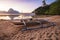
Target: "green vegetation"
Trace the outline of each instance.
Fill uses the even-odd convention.
[[[33,12],[37,14],[38,15],[60,15],[60,0],[56,0],[56,1],[52,3],[49,5],[47,5],[43,7],[42,6],[34,10]]]

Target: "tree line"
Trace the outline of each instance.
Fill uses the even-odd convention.
[[[56,1],[52,3],[49,5],[47,5],[43,7],[41,6],[34,10],[33,13],[37,14],[38,15],[60,15],[60,0],[56,0]]]

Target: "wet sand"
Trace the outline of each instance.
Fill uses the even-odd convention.
[[[57,23],[56,24],[56,26],[52,26],[47,28],[42,28],[34,30],[21,31],[19,30],[21,30],[23,26],[21,25],[17,25],[19,26],[12,24],[14,23],[12,23],[8,21],[0,21],[0,40],[60,40],[60,16],[51,16],[53,17],[49,17],[49,21]],[[46,18],[47,20],[47,17]]]

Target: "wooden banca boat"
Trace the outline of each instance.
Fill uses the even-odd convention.
[[[21,30],[31,30],[43,28],[47,28],[52,26],[56,26],[56,23],[55,22],[51,22],[48,20],[41,19],[39,20],[32,20],[30,21],[22,20],[19,22],[12,22],[16,25],[24,25],[23,29]]]

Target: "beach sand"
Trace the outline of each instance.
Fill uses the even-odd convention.
[[[52,26],[47,28],[42,28],[34,30],[21,31],[19,30],[21,30],[23,26],[21,25],[17,25],[19,26],[12,24],[14,23],[12,23],[8,21],[0,21],[0,40],[60,40],[60,16],[50,16],[52,17],[48,17],[49,19],[49,21],[57,23],[56,24],[56,26]],[[47,17],[45,18],[47,19]]]

